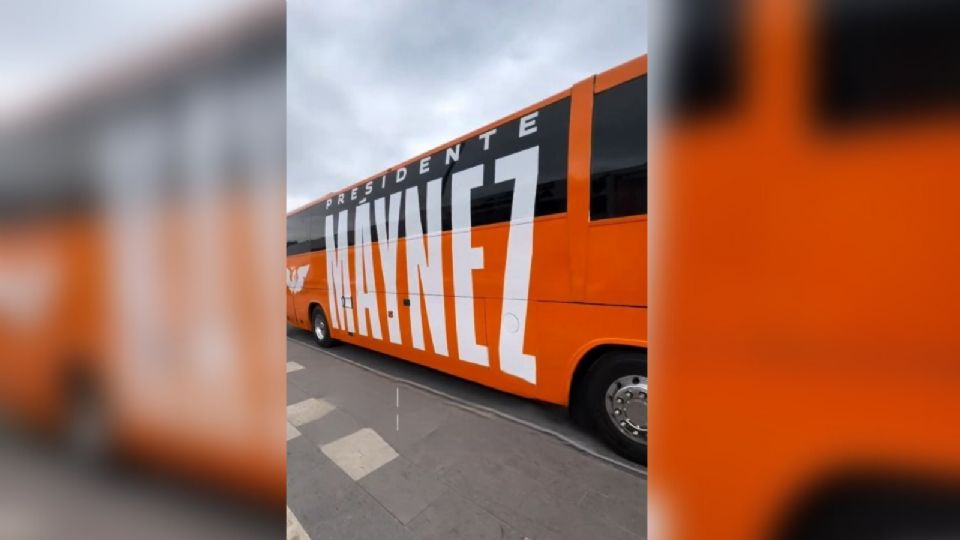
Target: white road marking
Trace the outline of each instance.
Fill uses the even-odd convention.
[[[286,373],[290,373],[304,369],[304,366],[296,362],[290,361],[286,363]]]
[[[369,428],[363,428],[354,433],[320,447],[321,451],[356,482],[399,456],[396,451],[373,430]]]
[[[289,422],[295,426],[301,426],[305,424],[321,418],[331,411],[335,409],[333,405],[322,399],[310,398],[287,407],[287,418]]]
[[[288,506],[287,509],[287,540],[310,540],[310,537],[304,529],[295,515]]]
[[[301,435],[301,432],[294,426],[290,422],[286,422],[286,440],[289,441]]]

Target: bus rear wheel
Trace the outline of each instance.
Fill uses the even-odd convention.
[[[594,427],[612,448],[625,457],[644,466],[647,462],[648,408],[648,388],[646,355],[641,351],[610,351],[598,359],[591,369],[586,382],[583,405]]]
[[[323,309],[319,306],[315,306],[312,312],[312,321],[313,333],[318,345],[322,347],[327,348],[334,346],[337,342],[330,336],[329,327]]]

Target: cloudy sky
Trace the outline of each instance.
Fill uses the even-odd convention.
[[[288,0],[288,155],[287,204],[288,210],[360,180],[551,95],[588,76],[647,52],[646,0],[555,0],[526,2],[451,0],[386,0],[355,2],[324,0]]]

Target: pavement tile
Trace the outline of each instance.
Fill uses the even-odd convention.
[[[580,501],[578,505],[583,510],[584,514],[609,523],[616,523],[620,527],[643,536],[647,530],[646,499],[645,493],[634,493],[629,497],[611,497],[593,490],[588,490]]]
[[[357,504],[352,508],[343,512],[335,519],[321,522],[311,523],[310,533],[313,540],[423,540],[407,529],[367,494],[365,502]]]
[[[288,380],[286,392],[286,404],[291,405],[309,398],[311,394],[291,384]]]
[[[617,524],[630,531],[645,531],[647,526],[646,517],[646,481],[601,462],[592,460],[569,469],[567,473],[558,476],[551,482],[546,484],[546,491],[552,493],[565,493],[578,496],[576,503],[584,514],[599,520]]]
[[[293,513],[289,507],[287,507],[287,517],[286,521],[287,533],[287,540],[311,540],[309,536],[304,529],[297,518]]]
[[[287,480],[287,500],[288,504],[304,525],[309,521],[321,521],[334,519],[342,512],[350,508],[350,505],[365,497],[369,497],[366,492],[336,466],[321,455],[319,460],[315,460],[313,467],[304,469],[294,476],[289,476]],[[307,531],[312,532],[308,526]]]
[[[297,375],[288,378],[288,383],[309,391],[322,394],[335,388],[337,383],[336,378],[331,376],[331,374],[342,368],[333,362],[340,363],[338,361],[312,351],[308,351],[325,359],[325,362],[318,362],[314,359],[298,358],[296,361],[307,368],[295,374]]]
[[[608,521],[590,514],[572,500],[567,492],[552,492],[545,489],[536,489],[528,492],[526,498],[516,504],[507,505],[496,502],[484,503],[485,507],[499,518],[515,526],[521,526],[526,523],[531,523],[570,539],[591,538],[602,538],[606,540],[636,540],[645,537],[645,530],[629,530],[618,523]]]
[[[290,440],[300,436],[301,432],[294,426],[288,422],[286,424],[286,441],[290,442]]]
[[[325,398],[335,405],[350,403],[350,414],[359,419],[364,420],[380,417],[386,414],[392,416],[396,410],[395,399],[397,383],[390,380],[349,365],[340,363],[340,368],[332,374],[328,374],[323,385],[315,387]]]
[[[354,433],[320,447],[322,452],[336,464],[354,480],[358,480],[398,457],[394,449],[381,438],[376,432],[369,428],[363,428]]]
[[[314,398],[310,398],[300,402],[287,406],[287,418],[290,423],[298,427],[310,422],[314,421],[322,417],[334,409],[334,406],[322,399]]]
[[[415,536],[405,529],[399,521],[368,493],[334,464],[321,455],[321,463],[297,479],[288,479],[288,503],[312,540],[352,540],[381,539],[416,540]]]
[[[314,491],[319,486],[337,481],[335,476],[325,480],[321,475],[325,472],[318,469],[333,466],[317,448],[305,438],[301,437],[287,442],[287,496],[288,502],[292,502],[298,494]],[[343,475],[342,482],[346,485],[350,480]]]
[[[325,460],[321,454],[319,457],[307,458],[287,457],[287,501],[292,503],[297,496],[310,493],[314,493],[321,488],[327,490],[336,487],[336,482],[331,479],[331,473],[329,469],[325,469]]]
[[[448,470],[441,473],[441,477],[446,484],[456,488],[459,492],[480,503],[495,502],[509,506],[514,506],[524,501],[530,491],[538,488],[537,483],[518,470],[487,457],[479,457],[460,462]]]
[[[414,409],[406,409],[402,394],[398,423],[396,417],[398,413],[396,409],[386,411],[378,417],[366,420],[366,425],[377,431],[386,440],[402,455],[419,442],[448,421],[451,414],[450,407],[439,402],[433,407],[421,407]]]
[[[304,369],[304,366],[296,362],[288,361],[286,364],[286,373],[290,373],[298,371]]]
[[[408,529],[424,540],[447,540],[451,539],[470,540],[525,540],[526,536],[467,499],[453,491],[447,491],[408,524]]]
[[[405,459],[399,458],[371,473],[359,481],[360,485],[375,498],[402,523],[406,524],[437,499],[447,489],[439,480]]]
[[[320,493],[301,496],[295,510],[303,526],[313,540],[378,539],[411,539],[415,538],[388,512],[368,494],[354,484],[356,491],[335,496],[324,496]]]
[[[458,463],[470,457],[471,453],[469,449],[456,431],[446,427],[441,429],[437,429],[428,434],[404,452],[404,457],[415,463],[425,470],[441,477]],[[447,427],[452,420],[449,420],[445,423]]]
[[[335,409],[326,414],[320,421],[312,422],[300,426],[299,431],[319,447],[356,432],[363,427],[348,414],[339,409]]]

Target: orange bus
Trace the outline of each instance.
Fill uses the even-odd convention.
[[[344,341],[401,358],[510,393],[569,407],[591,423],[618,452],[643,463],[647,440],[646,291],[646,57],[641,57],[582,81],[538,103],[294,211],[287,217],[287,322],[312,331],[321,347]]]
[[[667,70],[655,81],[651,111],[671,111],[663,120],[654,113],[653,132],[660,149],[654,152],[650,201],[655,211],[650,240],[652,379],[655,383],[651,423],[657,434],[650,448],[650,537],[667,538],[960,538],[960,272],[958,150],[960,143],[958,64],[960,7],[956,2],[816,0],[695,0],[680,3],[679,29],[665,31],[656,62]]]

